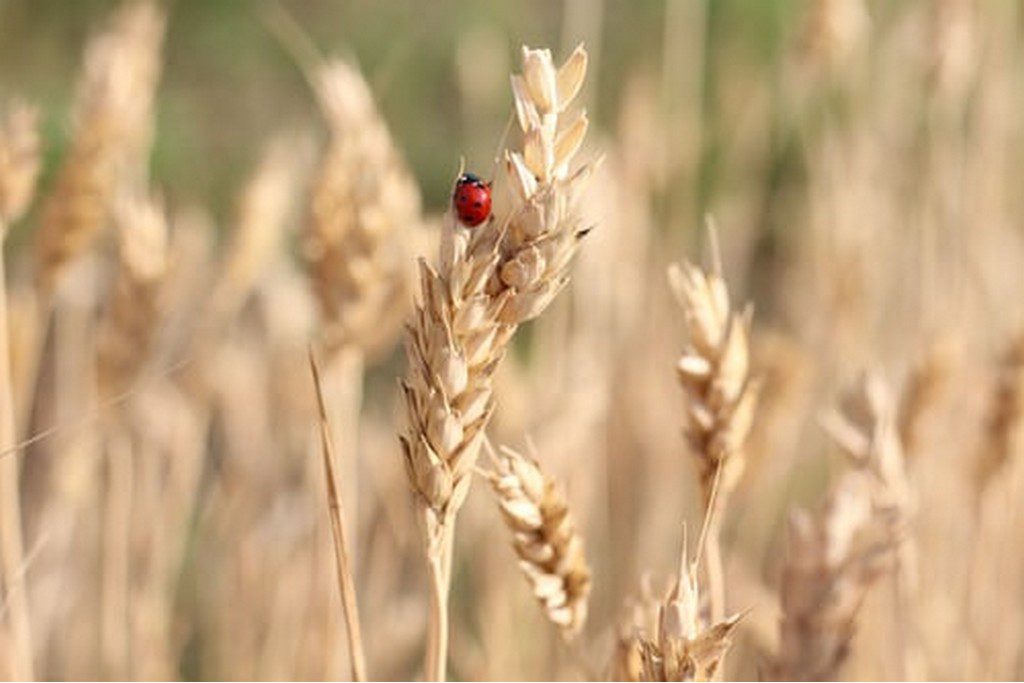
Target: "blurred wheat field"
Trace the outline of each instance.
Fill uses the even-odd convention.
[[[1018,680],[1024,677],[1024,295],[1024,14],[1010,0],[753,0],[527,3],[234,3],[13,1],[0,7],[0,408],[0,675],[8,679],[233,680]],[[493,181],[493,216],[474,228],[460,220],[451,195],[462,169]]]

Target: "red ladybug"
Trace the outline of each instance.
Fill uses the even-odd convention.
[[[470,227],[475,227],[486,221],[490,217],[492,207],[491,184],[472,173],[464,173],[457,180],[452,199],[453,207],[461,223]]]

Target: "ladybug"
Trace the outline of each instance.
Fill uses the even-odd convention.
[[[463,173],[457,180],[452,199],[452,204],[459,221],[469,227],[475,227],[483,223],[490,217],[492,205],[491,184],[472,173]]]

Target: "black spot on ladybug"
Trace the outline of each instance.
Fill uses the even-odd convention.
[[[482,206],[482,204],[480,201],[476,201],[475,203],[474,201],[474,207],[478,208]]]

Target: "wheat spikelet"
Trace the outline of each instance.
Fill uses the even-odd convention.
[[[160,317],[160,291],[167,268],[167,221],[161,200],[135,197],[122,200],[113,213],[119,236],[118,271],[99,332],[98,351],[98,378],[101,395],[108,398],[124,391],[137,377],[151,349]]]
[[[24,102],[15,101],[0,111],[0,234],[12,223],[20,218],[26,211],[34,194],[41,163],[41,154],[38,127],[38,111]]]
[[[686,436],[698,463],[699,480],[705,508],[711,503],[714,480],[719,475],[718,505],[722,508],[744,469],[743,446],[750,430],[757,402],[758,386],[751,378],[749,340],[752,311],[748,307],[742,314],[734,311],[722,273],[716,244],[713,240],[712,270],[708,272],[689,262],[670,266],[669,281],[683,311],[689,336],[687,347],[677,364],[678,378],[687,399]]]
[[[487,475],[499,504],[506,525],[513,535],[513,547],[519,559],[519,564],[549,620],[559,628],[565,637],[570,638],[578,633],[586,620],[591,581],[591,574],[585,558],[582,536],[577,532],[566,498],[558,485],[543,472],[535,459],[503,447],[498,454],[493,454],[494,470]]]
[[[1008,466],[1015,454],[1020,454],[1024,445],[1024,334],[1020,334],[1006,349],[998,367],[996,379],[989,402],[982,447],[976,461],[974,475],[974,492],[979,501],[996,476]]]
[[[743,615],[735,614],[716,623],[709,623],[703,615],[697,576],[697,563],[688,562],[685,540],[679,570],[673,587],[659,609],[655,633],[649,638],[641,637],[639,641],[640,663],[640,681],[713,681],[723,658],[731,646],[733,632]]]
[[[325,321],[327,347],[355,345],[366,352],[392,340],[405,314],[409,285],[407,278],[408,233],[421,222],[419,191],[374,104],[369,87],[356,68],[339,60],[322,65],[315,75],[314,83],[321,111],[330,129],[330,142],[322,159],[311,191],[309,216],[304,242],[304,252],[310,277]]]
[[[562,118],[582,84],[588,59],[582,45],[556,70],[549,51],[523,48],[523,74],[511,78],[517,118],[523,131],[523,150],[506,152],[505,158],[513,190],[513,203],[507,218],[471,228],[458,223],[450,210],[443,227],[437,268],[420,261],[420,297],[407,334],[408,377],[403,384],[409,427],[401,439],[406,470],[421,511],[433,580],[432,615],[444,619],[454,518],[466,497],[485,428],[494,408],[492,377],[518,324],[539,315],[568,280],[567,269],[583,235],[576,203],[583,179],[591,173],[591,164],[570,173],[570,165],[585,135],[588,121],[583,113],[566,123]],[[428,654],[428,676],[443,679],[447,624],[434,622]]]
[[[869,475],[858,471],[848,471],[833,490],[820,517],[815,517],[799,508],[790,515],[786,556],[780,593],[783,616],[780,625],[780,649],[771,672],[777,680],[835,680],[840,666],[848,656],[859,608],[869,588],[885,570],[892,546],[887,533],[880,539],[872,538],[872,531],[881,519],[873,505]]]
[[[134,2],[125,5],[114,17],[109,28],[94,38],[87,47],[75,103],[73,135],[67,155],[59,169],[55,185],[45,204],[36,241],[39,283],[45,289],[50,289],[63,266],[88,249],[105,224],[120,181],[128,181],[126,170],[138,173],[148,141],[153,96],[160,72],[160,55],[165,25],[165,13],[152,2]]]

